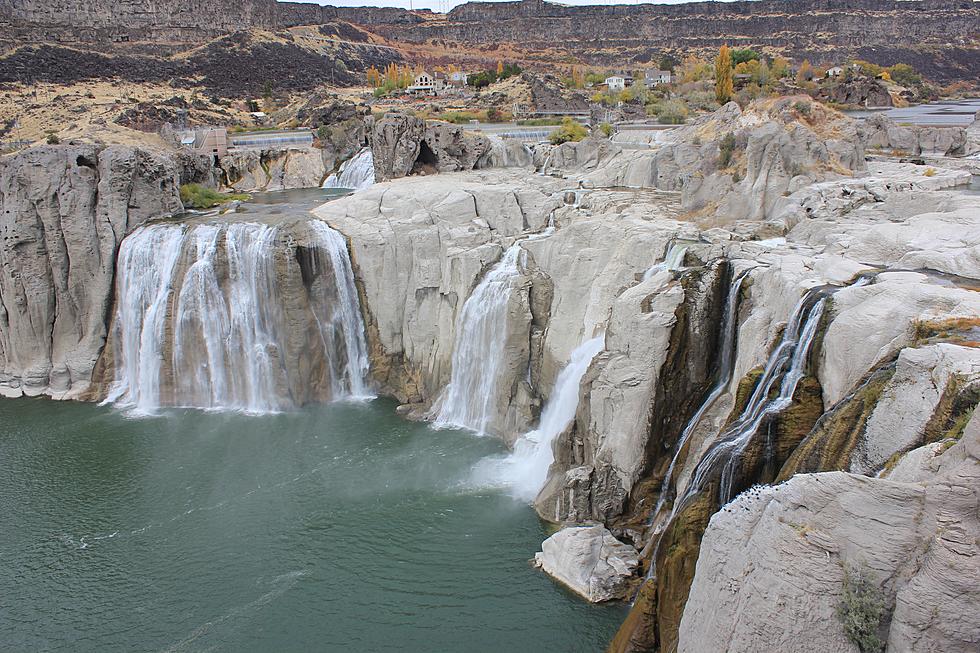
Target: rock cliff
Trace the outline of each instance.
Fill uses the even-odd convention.
[[[183,209],[178,194],[178,170],[173,160],[154,151],[115,146],[73,145],[35,148],[0,162],[0,341],[0,390],[7,396],[47,394],[64,398],[80,396],[88,387],[95,364],[105,342],[107,315],[111,300],[118,245],[131,230],[153,218],[166,217]]]

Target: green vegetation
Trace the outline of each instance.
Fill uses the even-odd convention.
[[[892,81],[900,85],[907,87],[920,85],[922,82],[922,77],[913,67],[907,64],[899,63],[886,69]]]
[[[517,124],[521,126],[554,126],[562,124],[562,119],[557,117],[544,117],[542,118],[537,118],[521,120],[517,121]]]
[[[583,140],[588,134],[585,127],[567,115],[562,120],[561,125],[555,130],[551,134],[549,138],[552,144],[557,145],[568,142],[577,142]]]
[[[52,132],[48,132],[46,139],[46,143],[50,145],[56,145],[60,143],[60,140],[56,133]]]
[[[648,115],[653,115],[657,117],[658,121],[663,124],[683,124],[686,120],[689,114],[689,110],[685,102],[680,99],[671,99],[648,105],[647,110]]]
[[[609,138],[614,134],[614,129],[612,125],[607,122],[603,122],[600,126],[600,130],[605,137]]]
[[[499,63],[496,70],[486,70],[468,76],[467,80],[467,84],[476,88],[485,87],[497,81],[501,81],[513,76],[520,74],[522,70],[518,64],[514,63],[505,64]]]
[[[245,194],[225,193],[221,193],[212,189],[193,183],[180,186],[180,198],[185,208],[200,209],[205,209],[214,207],[226,202],[237,200],[241,201],[249,199],[249,195]]]
[[[736,145],[736,139],[733,133],[729,132],[721,140],[719,144],[719,149],[720,153],[719,160],[719,168],[727,168],[731,162]]]
[[[761,55],[757,52],[751,49],[739,49],[731,51],[731,61],[733,66],[755,60],[757,61],[761,59]]]
[[[842,600],[838,607],[838,615],[841,620],[845,634],[864,653],[880,653],[885,646],[878,633],[885,613],[885,596],[883,591],[874,580],[867,568],[863,567],[857,569],[845,567]]]

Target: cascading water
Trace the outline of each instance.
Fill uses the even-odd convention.
[[[303,302],[297,306],[296,287],[304,288],[291,239],[282,236],[278,227],[252,223],[145,226],[127,237],[120,248],[116,316],[113,329],[115,348],[115,378],[106,400],[148,414],[165,405],[264,413],[282,410],[301,398],[296,386],[317,387],[329,383],[329,398],[369,395],[365,381],[368,359],[357,295],[344,239],[321,221],[308,222],[313,262],[324,260],[313,272]],[[303,324],[315,324],[320,342],[297,342],[296,333],[310,338]],[[284,309],[286,297],[280,297],[283,284],[290,284],[290,309]],[[297,368],[304,368],[312,377],[297,379]]]
[[[558,375],[553,391],[542,413],[538,428],[524,435],[516,441],[512,453],[506,456],[486,459],[477,465],[474,475],[478,485],[502,485],[510,488],[515,497],[527,501],[533,501],[545,484],[549,468],[554,460],[553,442],[572,423],[579,401],[579,389],[582,379],[594,358],[604,348],[604,334],[585,341],[572,352],[568,363]]]
[[[456,322],[456,334],[452,358],[451,378],[439,401],[439,411],[434,421],[436,427],[462,427],[484,434],[492,417],[497,395],[498,374],[506,339],[507,313],[514,280],[520,273],[520,261],[522,250],[519,244],[513,244],[504,254],[501,260],[490,270],[465,302]]]
[[[321,221],[310,221],[309,225],[316,238],[321,250],[325,250],[329,257],[338,301],[328,306],[322,301],[314,302],[314,311],[320,330],[327,343],[335,337],[342,339],[345,353],[343,370],[335,370],[332,376],[335,386],[335,396],[347,392],[353,398],[373,398],[366,381],[369,368],[369,357],[354,276],[346,242],[341,234]]]
[[[722,326],[722,338],[717,380],[711,391],[687,423],[681,434],[663,481],[658,501],[651,515],[651,519],[655,519],[662,509],[671,493],[671,483],[676,465],[687,442],[704,415],[730,384],[734,365],[737,337],[739,296],[747,271],[735,278],[730,286],[726,301],[726,306]],[[670,520],[664,520],[661,524],[665,524]]]
[[[341,164],[338,172],[329,176],[323,183],[322,188],[339,188],[355,190],[363,190],[375,184],[375,173],[373,157],[373,151],[369,148],[364,148],[350,159]]]
[[[123,402],[141,412],[150,412],[158,406],[160,377],[164,346],[165,320],[173,273],[180,255],[185,233],[184,226],[164,225],[159,227],[139,229],[122,242],[118,259],[117,303],[116,328],[117,333],[116,380],[110,390],[106,402]]]
[[[673,243],[668,250],[663,261],[652,266],[644,273],[642,280],[646,281],[659,272],[664,271],[672,271],[680,269],[683,263],[688,248],[688,244],[678,243]]]
[[[719,497],[722,506],[730,500],[733,483],[741,455],[765,418],[780,412],[790,405],[798,383],[804,376],[808,355],[824,310],[826,298],[814,299],[814,291],[803,296],[796,306],[779,344],[769,358],[762,374],[741,415],[719,436],[718,441],[707,453],[697,466],[682,500],[676,503],[682,504],[700,492],[713,473],[721,466]],[[778,381],[780,389],[775,397],[769,397]]]

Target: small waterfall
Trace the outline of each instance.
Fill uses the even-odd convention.
[[[498,374],[506,339],[507,311],[513,288],[513,280],[520,274],[519,265],[522,248],[516,243],[506,251],[501,259],[486,275],[463,305],[456,322],[456,334],[452,358],[451,380],[440,398],[440,408],[434,423],[436,427],[462,427],[484,434],[494,412]]]
[[[116,374],[106,400],[148,415],[165,405],[262,413],[274,412],[311,398],[367,396],[366,376],[368,359],[357,295],[344,239],[321,221],[308,222],[312,246],[298,249],[279,227],[250,223],[146,226],[136,230],[120,245],[117,309],[113,330]],[[296,260],[300,249],[312,250],[312,261],[325,261],[306,278]],[[306,342],[311,332],[318,332],[319,342]]]
[[[680,269],[689,246],[688,244],[674,242],[669,248],[663,261],[652,266],[643,274],[642,281],[647,281],[656,274],[662,271],[672,271]]]
[[[360,152],[341,164],[338,172],[329,176],[323,183],[322,188],[339,188],[355,190],[363,190],[375,184],[375,173],[373,157],[373,151],[369,148],[363,148]]]
[[[815,292],[811,291],[803,296],[796,306],[779,344],[770,356],[762,374],[742,413],[719,437],[717,442],[698,464],[680,505],[699,493],[715,470],[721,465],[719,498],[722,505],[729,501],[740,457],[763,421],[788,407],[799,382],[804,376],[808,355],[824,310],[826,298],[813,299]],[[772,398],[772,391],[779,382],[779,392]]]
[[[568,363],[558,375],[553,391],[542,413],[538,428],[529,432],[516,441],[513,451],[509,456],[486,459],[478,464],[474,474],[481,485],[502,485],[510,488],[515,497],[527,501],[533,501],[546,482],[549,469],[554,460],[553,442],[573,421],[579,401],[579,392],[581,381],[595,356],[604,348],[604,334],[583,343],[572,352]]]
[[[734,366],[737,338],[739,295],[747,272],[743,272],[731,284],[726,300],[726,306],[722,326],[722,338],[719,364],[716,382],[708,395],[685,426],[679,439],[663,481],[658,501],[651,515],[651,520],[655,520],[665,504],[670,493],[673,474],[681,454],[688,440],[704,415],[730,384]],[[669,523],[668,519],[661,523]]]
[[[352,268],[346,242],[342,235],[322,221],[313,220],[308,223],[321,249],[328,253],[338,301],[328,306],[323,300],[314,302],[314,311],[321,334],[326,334],[327,341],[338,335],[342,339],[345,353],[343,370],[335,369],[332,377],[335,381],[335,395],[343,394],[345,390],[354,398],[373,398],[367,384],[367,377],[369,366],[369,356],[364,334],[365,330]]]

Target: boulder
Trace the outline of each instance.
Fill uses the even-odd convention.
[[[541,543],[543,550],[535,555],[534,564],[578,594],[593,603],[626,598],[639,565],[638,553],[634,548],[617,540],[607,529],[600,525],[564,528]]]

